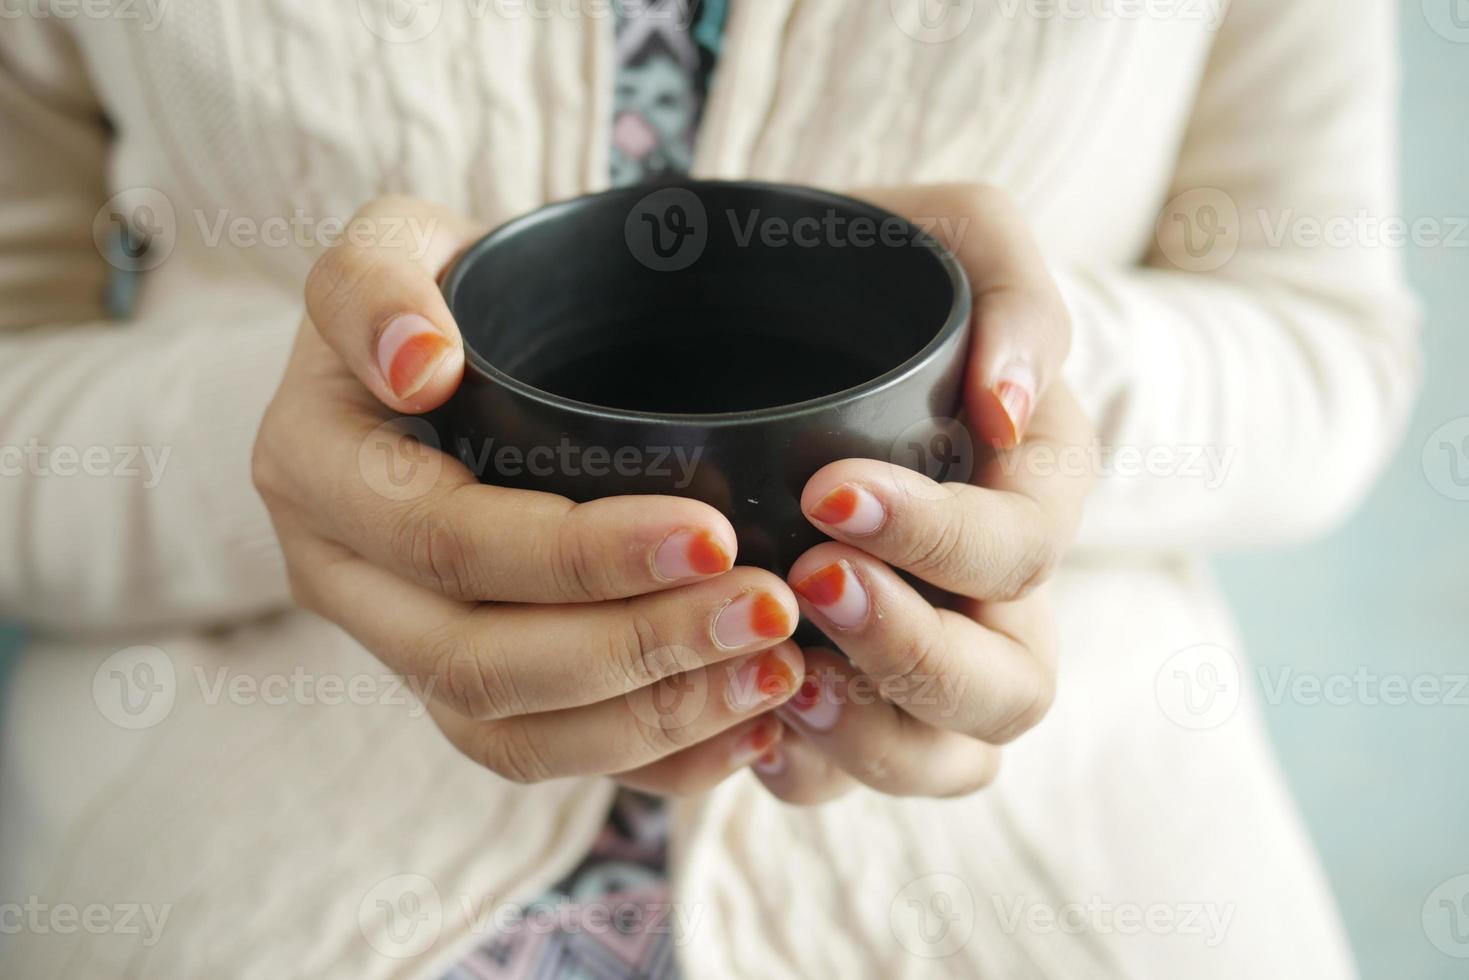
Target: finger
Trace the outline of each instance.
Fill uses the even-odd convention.
[[[295,412],[322,419],[307,431],[283,433],[269,439],[270,453],[255,452],[252,476],[261,495],[301,514],[307,526],[408,579],[464,601],[585,602],[635,595],[722,573],[733,565],[738,540],[728,520],[708,504],[675,497],[610,497],[578,505],[557,495],[480,484],[463,464],[435,448],[435,434],[425,421],[405,418],[387,421],[365,406],[336,401],[320,390],[333,381],[366,397],[353,378],[322,378],[294,398],[272,406],[261,430],[278,430],[291,425]]]
[[[642,791],[664,796],[691,796],[704,793],[733,774],[778,751],[786,730],[780,719],[772,713],[767,713],[723,732],[708,740],[642,767],[615,775],[616,782]]]
[[[676,590],[617,602],[556,606],[458,603],[403,581],[369,562],[324,545],[310,555],[298,541],[294,561],[311,570],[297,593],[302,604],[339,624],[389,666],[418,680],[434,699],[470,719],[488,720],[586,705],[618,697],[681,674],[775,645],[791,635],[797,622],[796,601],[785,583],[762,569],[738,568],[721,577]]]
[[[967,795],[991,783],[998,771],[1000,750],[979,740],[920,721],[912,709],[913,702],[943,694],[888,686],[891,701],[881,685],[832,652],[818,649],[805,651],[807,672],[798,694],[776,711],[803,739],[857,781],[888,795],[939,797]],[[797,740],[786,739],[787,747]]]
[[[754,774],[772,795],[789,804],[806,806],[823,804],[842,797],[858,786],[857,781],[844,771],[827,755],[795,731],[789,731],[780,742],[750,765]]]
[[[978,475],[982,486],[954,483],[938,484],[924,475],[889,463],[857,459],[838,461],[816,472],[802,492],[802,508],[812,522],[830,536],[849,543],[946,591],[975,598],[1006,599],[1020,596],[1049,575],[1074,536],[1093,477],[1086,455],[1076,450],[1088,440],[1089,426],[1065,385],[1057,385],[1042,405],[1031,437],[1021,446],[1002,452]]]
[[[722,574],[735,565],[736,539],[728,520],[708,505],[682,498],[613,496],[578,504],[554,495],[471,483],[441,485],[418,501],[404,504],[367,500],[341,511],[336,526],[342,540],[359,553],[449,597],[472,601],[551,603],[593,602],[639,595]]]
[[[935,608],[885,564],[849,546],[831,542],[813,548],[794,563],[789,578],[801,600],[801,611],[829,636],[861,671],[878,683],[888,701],[901,700],[905,711],[928,724],[992,743],[1005,743],[1034,726],[1049,708],[1055,691],[1054,629],[1044,588],[1016,602],[970,602],[960,611]]]
[[[995,446],[1006,449],[1021,442],[1034,410],[1060,372],[1070,347],[1071,327],[1068,310],[1048,270],[1023,213],[1009,195],[996,188],[979,185],[932,185],[916,187],[858,191],[861,197],[911,219],[937,237],[953,253],[966,272],[974,292],[973,336],[966,376],[966,406],[978,436]]]
[[[458,600],[555,603],[599,601],[641,594],[716,575],[732,567],[738,542],[731,524],[717,510],[701,502],[673,497],[611,497],[580,504],[556,495],[480,484],[460,462],[419,441],[427,423],[407,418],[388,424],[367,414],[338,409],[312,434],[274,440],[269,458],[257,453],[254,478],[263,497],[284,499],[319,535],[339,542],[406,579]]]
[[[481,228],[447,209],[410,198],[396,197],[377,200],[352,217],[341,239],[315,264],[305,287],[309,320],[356,378],[384,404],[398,412],[417,413],[438,407],[455,391],[463,374],[464,356],[460,333],[440,292],[436,277],[453,258],[483,232]]]
[[[794,693],[805,668],[799,647],[788,641],[763,652],[731,662],[690,671],[619,698],[577,708],[517,717],[495,722],[474,722],[432,704],[430,710],[451,741],[467,756],[514,782],[533,783],[555,778],[614,773],[639,768],[699,744],[741,722],[776,708]]]

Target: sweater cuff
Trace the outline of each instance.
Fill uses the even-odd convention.
[[[252,449],[264,412],[280,383],[299,324],[287,315],[209,333],[207,352],[201,359],[193,401],[196,422],[188,430],[196,441],[196,458],[211,460],[200,475],[201,511],[210,522],[211,537],[224,549],[221,564],[235,593],[238,613],[264,612],[290,603],[290,592],[281,548],[266,509],[254,487],[251,472]]]

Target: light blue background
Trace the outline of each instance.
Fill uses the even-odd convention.
[[[1224,560],[1218,564],[1245,631],[1249,657],[1276,682],[1282,669],[1323,676],[1357,671],[1450,679],[1469,673],[1469,505],[1438,493],[1430,479],[1452,481],[1449,462],[1435,439],[1426,471],[1423,447],[1442,424],[1469,416],[1469,244],[1406,250],[1406,263],[1426,305],[1425,389],[1404,444],[1365,508],[1340,532],[1300,550]],[[1469,871],[1469,705],[1304,704],[1286,699],[1266,707],[1271,730],[1341,903],[1364,977],[1374,980],[1469,978],[1469,959],[1453,959],[1430,944],[1422,923],[1424,900],[1440,882]],[[1422,0],[1402,0],[1404,67],[1403,217],[1469,218],[1469,43],[1453,43],[1431,29]],[[1469,457],[1460,457],[1461,473],[1469,480]],[[1455,0],[1426,0],[1447,9]],[[1469,1],[1461,9],[1469,24]]]
[[[1469,415],[1469,247],[1406,249],[1407,266],[1426,303],[1426,387],[1406,441],[1377,490],[1352,522],[1329,538],[1291,552],[1220,560],[1221,574],[1237,608],[1254,666],[1278,680],[1281,670],[1324,677],[1366,669],[1377,675],[1426,676],[1449,681],[1469,670],[1469,505],[1437,492],[1424,467],[1424,445],[1440,424]],[[1367,980],[1447,980],[1469,976],[1469,959],[1452,959],[1429,943],[1422,924],[1423,900],[1444,880],[1469,871],[1469,707],[1454,705],[1307,704],[1287,698],[1267,706],[1267,715],[1283,761],[1327,866]],[[1469,219],[1469,43],[1453,43],[1430,28],[1422,0],[1402,0],[1404,57],[1404,218]],[[1449,479],[1447,459],[1438,458],[1437,479]],[[0,630],[0,675],[8,634]],[[1425,0],[1446,6],[1467,0]]]

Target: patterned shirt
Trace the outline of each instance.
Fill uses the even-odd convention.
[[[692,165],[694,139],[722,39],[727,0],[619,0],[616,43],[618,66],[615,87],[611,174],[613,186],[626,186],[687,173]]]

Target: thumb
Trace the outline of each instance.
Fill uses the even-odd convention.
[[[934,185],[858,192],[861,197],[906,217],[942,241],[964,268],[974,290],[973,333],[965,386],[969,424],[979,437],[999,449],[1011,448],[1021,442],[1039,401],[1058,376],[1070,348],[1071,328],[1068,311],[1018,206],[1001,190],[977,185]]]
[[[382,403],[398,413],[422,413],[441,406],[458,388],[465,366],[462,337],[436,282],[441,271],[484,230],[445,208],[409,198],[383,198],[369,204],[354,216],[338,242],[318,260],[305,285],[307,314],[315,329],[357,379]]]

